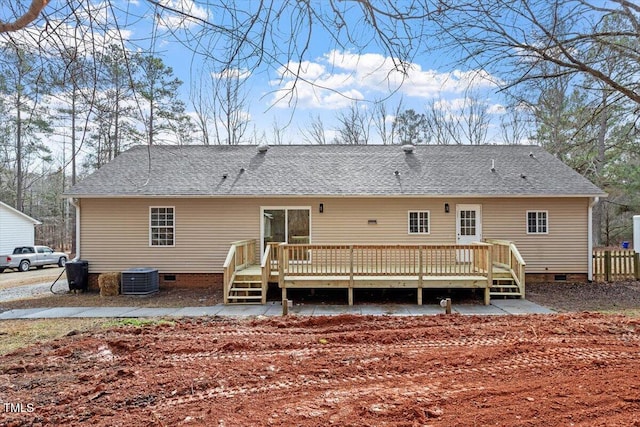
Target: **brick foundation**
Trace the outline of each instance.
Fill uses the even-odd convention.
[[[219,273],[159,273],[159,283],[160,289],[177,288],[210,288],[210,287],[222,289],[223,285],[223,274]],[[99,290],[98,281],[99,273],[91,273],[89,276],[89,289],[97,291]]]
[[[584,283],[588,281],[588,277],[587,273],[526,273],[526,283]]]

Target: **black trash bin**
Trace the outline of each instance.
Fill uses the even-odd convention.
[[[66,275],[70,291],[79,290],[86,291],[88,287],[89,275],[89,265],[88,261],[84,260],[79,260],[75,261],[68,261],[65,266]]]

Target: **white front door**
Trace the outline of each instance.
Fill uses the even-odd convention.
[[[457,239],[457,243],[462,245],[482,241],[482,228],[481,205],[475,204],[473,205],[461,204],[456,206],[456,212],[457,222],[456,227]]]
[[[462,245],[467,245],[472,243],[481,241],[482,237],[481,205],[461,204],[456,206],[456,226],[457,244]],[[457,250],[457,262],[465,263],[469,263],[473,262],[473,255],[471,251],[463,249]]]

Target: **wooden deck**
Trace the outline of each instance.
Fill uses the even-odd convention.
[[[484,304],[489,304],[492,295],[524,297],[524,262],[510,242],[493,242],[468,245],[438,245],[390,246],[281,244],[268,246],[260,265],[253,263],[246,264],[225,276],[225,302],[265,303],[267,282],[277,283],[281,289],[283,301],[287,299],[287,290],[297,288],[343,288],[347,290],[348,302],[353,305],[353,290],[360,288],[404,288],[417,289],[417,303],[422,305],[422,290],[437,288],[463,288],[484,290]],[[249,252],[248,248],[238,252]]]

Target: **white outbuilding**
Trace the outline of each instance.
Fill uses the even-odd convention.
[[[41,224],[41,222],[0,201],[0,253],[11,253],[15,246],[30,245],[34,245],[35,235],[35,225]]]

